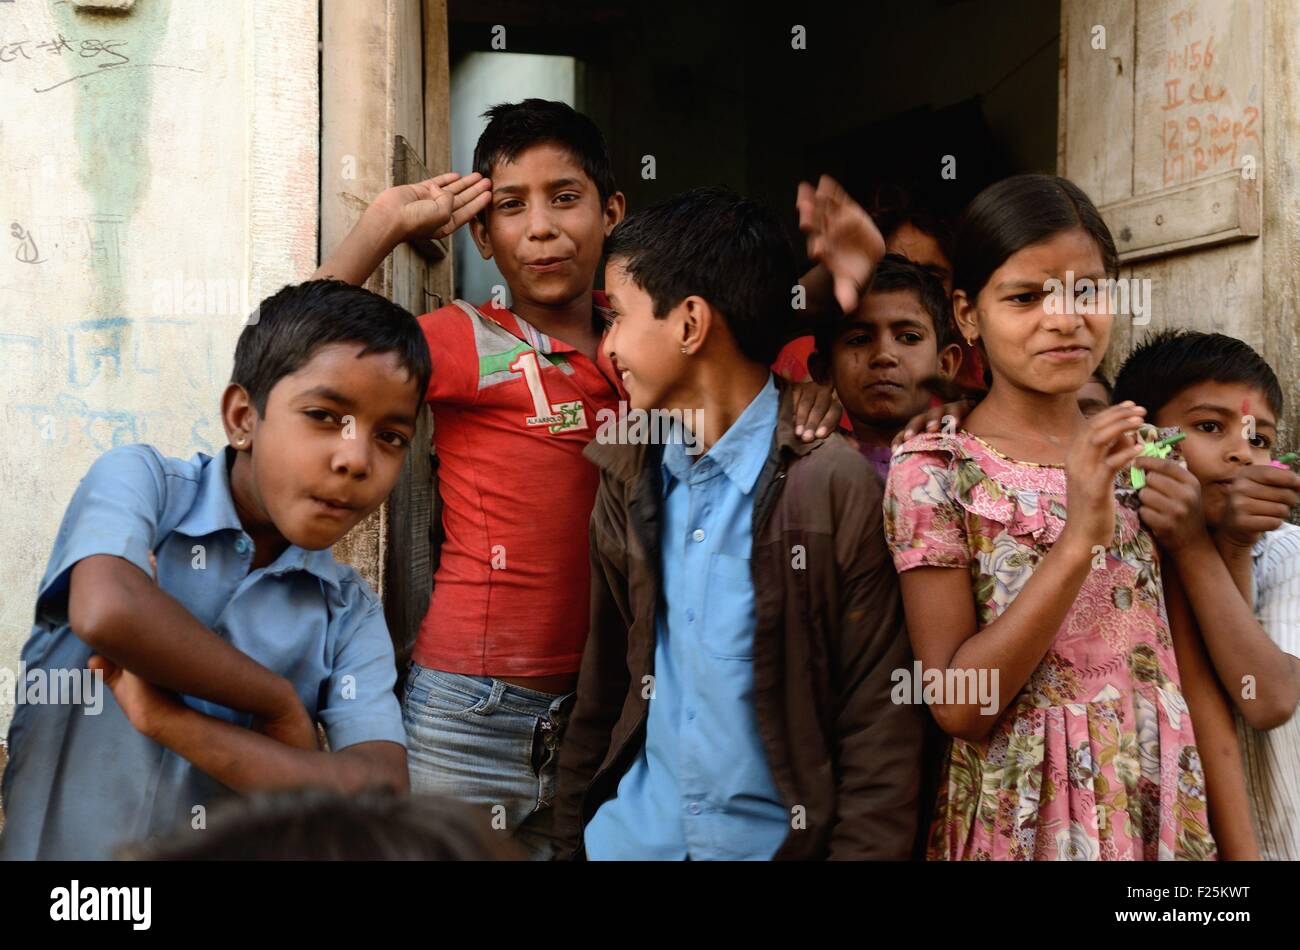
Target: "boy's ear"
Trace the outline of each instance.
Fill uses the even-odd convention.
[[[493,250],[490,237],[483,219],[483,215],[481,214],[472,218],[469,224],[470,234],[483,259],[488,260],[493,257]]]
[[[604,211],[605,226],[604,233],[606,237],[611,233],[614,227],[622,221],[626,213],[626,198],[622,192],[615,192],[606,199]]]
[[[955,378],[963,360],[963,353],[959,345],[954,342],[946,345],[939,355],[938,360],[939,375],[944,379],[951,380]]]
[[[686,354],[696,354],[705,343],[713,326],[715,316],[710,305],[701,297],[693,295],[685,298],[678,307],[682,312],[678,343]]]
[[[231,382],[224,390],[221,403],[222,421],[229,443],[238,450],[250,449],[256,432],[259,416],[246,389],[241,385]]]

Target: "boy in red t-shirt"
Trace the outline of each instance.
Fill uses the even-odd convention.
[[[413,792],[446,794],[482,807],[491,827],[511,831],[534,857],[548,857],[557,749],[571,703],[588,627],[588,528],[599,472],[581,453],[595,434],[600,410],[616,411],[627,395],[601,344],[608,318],[604,295],[593,289],[605,238],[624,215],[625,198],[616,188],[604,136],[590,119],[562,103],[533,99],[493,107],[474,153],[475,175],[449,175],[384,191],[317,273],[361,284],[397,243],[415,236],[445,236],[467,221],[482,257],[494,259],[509,289],[509,304],[499,298],[476,307],[460,300],[419,318],[432,353],[433,374],[426,398],[433,412],[445,535],[429,608],[421,625],[402,697]],[[811,387],[801,400],[799,419],[825,435],[841,411],[825,387]],[[814,300],[826,297],[833,280],[827,271],[809,291]]]

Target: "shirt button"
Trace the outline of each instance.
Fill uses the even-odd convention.
[[[247,539],[243,537],[240,537],[236,539],[234,547],[237,552],[242,555],[247,553],[250,547],[250,545]]]
[[[700,803],[696,802],[691,802],[688,807],[689,812],[694,815],[699,815],[702,811]]]
[[[698,528],[693,531],[692,536],[693,540],[697,542],[702,542],[705,538],[705,533],[703,529]]]
[[[687,716],[688,720],[694,720],[696,713],[694,709],[687,709]]]
[[[693,622],[695,618],[694,612],[692,608],[686,608],[685,615],[688,622]]]

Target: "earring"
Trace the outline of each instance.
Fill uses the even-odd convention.
[[[236,447],[242,448],[246,440],[244,436],[241,436],[237,438],[235,443]]]
[[[683,354],[688,354],[688,347],[684,346],[683,345],[679,351]]]

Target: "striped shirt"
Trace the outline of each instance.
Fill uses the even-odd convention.
[[[1300,715],[1265,733],[1252,728],[1238,715],[1237,720],[1255,829],[1262,857],[1267,860],[1300,860]],[[1300,527],[1284,523],[1280,528],[1264,535],[1252,550],[1256,616],[1269,636],[1285,653],[1300,657]]]

